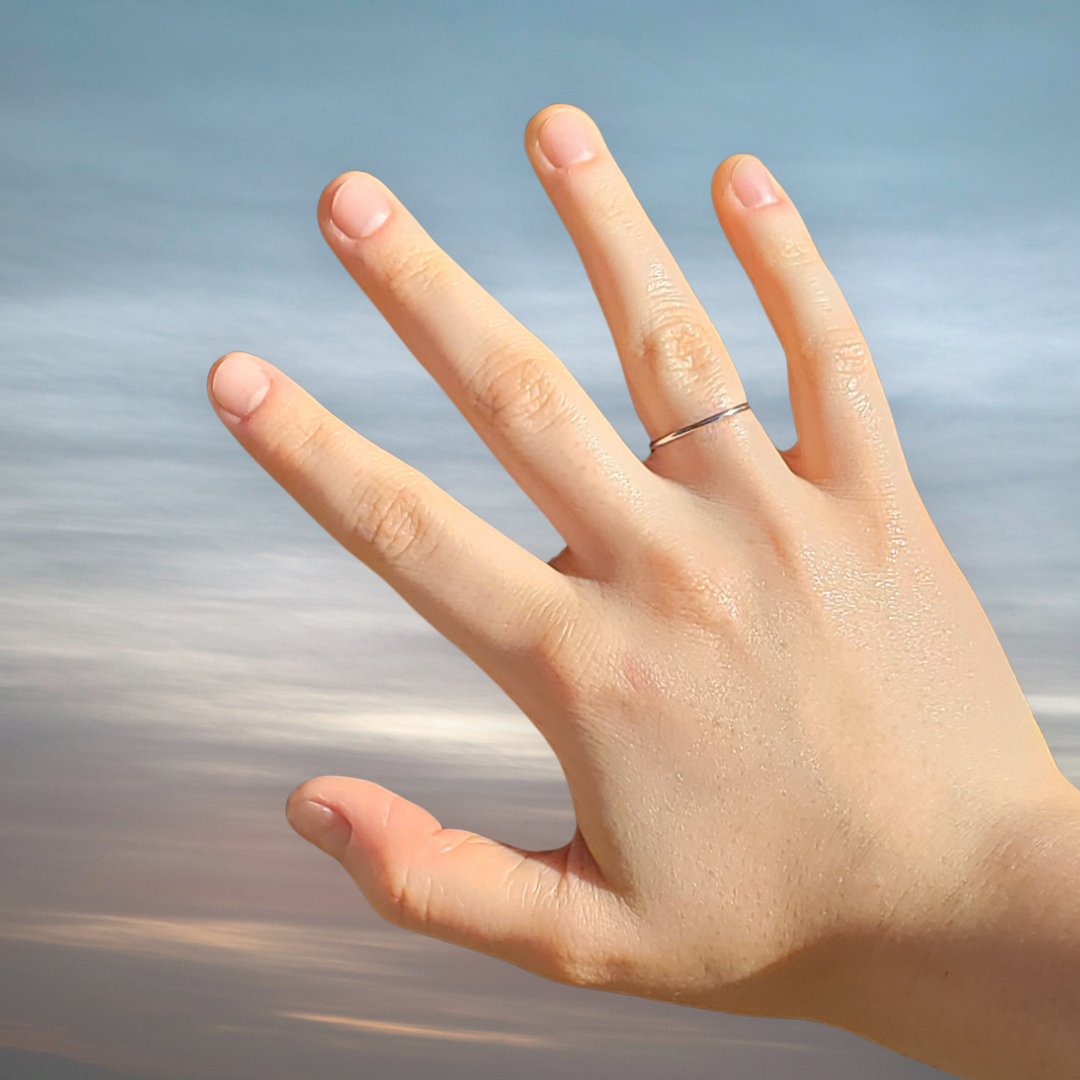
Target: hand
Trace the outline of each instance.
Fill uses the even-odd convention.
[[[1013,885],[1044,872],[1044,852],[1075,850],[1079,795],[1058,773],[987,619],[933,527],[910,480],[881,386],[857,324],[788,197],[756,158],[738,155],[719,166],[712,185],[716,212],[785,349],[798,444],[778,453],[750,410],[710,424],[637,460],[557,359],[443,253],[387,189],[368,174],[347,173],[325,189],[318,212],[324,236],[349,272],[567,543],[549,565],[526,553],[418,474],[342,424],[274,367],[244,353],[224,357],[209,376],[214,407],[243,446],[332,534],[495,679],[544,734],[563,767],[577,814],[578,832],[562,850],[532,853],[442,826],[422,809],[364,780],[324,777],[299,787],[288,803],[293,827],[341,861],[376,909],[392,922],[495,955],[554,979],[721,1010],[810,1017],[841,1025],[968,1076],[1005,1076],[1010,1054],[1034,1076],[1014,1029],[1034,1030],[1060,1054],[1080,1052],[1067,1021],[1078,991],[1031,1016],[1003,1018],[993,1001],[1009,995],[975,959],[976,946],[1023,918],[1038,923]],[[531,162],[577,246],[614,338],[636,409],[652,440],[745,399],[738,375],[722,342],[587,116],[560,104],[531,121],[525,139]],[[1058,937],[1038,943],[1038,965],[1077,962]],[[979,1015],[995,1029],[968,1046]]]

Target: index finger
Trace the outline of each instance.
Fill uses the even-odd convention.
[[[568,615],[577,598],[570,581],[466,509],[426,477],[353,431],[275,367],[250,354],[232,353],[217,362],[209,374],[207,390],[220,418],[256,461],[333,537],[381,576],[430,623],[506,686],[506,656],[515,652],[528,652]]]

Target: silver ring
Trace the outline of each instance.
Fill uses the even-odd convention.
[[[748,402],[744,402],[678,429],[668,434],[651,441],[649,445],[650,453],[660,447],[676,440],[698,429],[714,422],[734,415],[750,408]]]

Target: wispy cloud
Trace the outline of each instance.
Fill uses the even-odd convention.
[[[551,1040],[518,1034],[494,1031],[434,1027],[374,1020],[331,1015],[291,1012],[280,1012],[280,1017],[393,1036],[461,1042],[503,1045],[516,1047],[545,1048],[556,1045]]]
[[[500,1031],[438,1027],[316,1013],[281,1011],[279,1017],[391,1036],[536,1048],[550,1048],[572,1045],[580,1038],[582,1032],[575,1030],[575,1038],[568,1042],[558,1042],[553,1039]],[[667,1031],[661,1024],[647,1024],[639,1031],[607,1030],[602,1026],[588,1032],[588,1041],[593,1044],[610,1040],[624,1044],[638,1041],[649,1044],[703,1041],[717,1045],[776,1049],[781,1048],[818,1054],[827,1048],[810,1043],[780,1039],[745,1038],[704,1032],[698,1028],[669,1024]]]
[[[433,631],[382,598],[362,567],[353,576],[357,612],[344,612],[333,602],[329,569],[338,567],[335,558],[310,558],[302,575],[293,561],[264,554],[251,556],[264,578],[294,582],[296,593],[230,602],[201,599],[185,579],[182,588],[62,585],[49,587],[39,582],[11,588],[0,601],[0,686],[38,693],[43,687],[61,711],[77,705],[81,715],[103,725],[165,726],[205,740],[229,739],[257,745],[328,745],[418,756],[499,775],[511,770],[551,778],[561,775],[553,753],[531,723],[495,690],[471,703],[464,689],[442,685],[424,669],[441,647]],[[342,642],[363,643],[364,667],[342,654]],[[375,630],[364,622],[367,608],[387,616]],[[319,628],[311,631],[309,606],[317,604]],[[274,617],[252,615],[263,605]],[[318,595],[315,599],[298,596],[305,588]],[[443,696],[451,705],[424,700]]]
[[[128,1047],[119,1048],[103,1046],[74,1037],[63,1028],[53,1025],[38,1025],[22,1023],[0,1023],[0,1050],[13,1050],[45,1055],[113,1070],[123,1070],[125,1076],[131,1077],[131,1070],[146,1071],[158,1076],[162,1075],[162,1062]],[[169,1069],[167,1075],[171,1075],[174,1071]]]
[[[392,974],[392,966],[372,959],[373,952],[388,959],[388,951],[416,951],[425,947],[424,939],[391,931],[358,931],[300,927],[287,924],[233,920],[161,919],[78,913],[0,923],[0,938],[57,946],[103,950],[119,954],[188,962],[215,963],[238,967],[269,967],[370,974]]]
[[[1073,717],[1080,718],[1080,695],[1028,695],[1027,699],[1030,707],[1035,714],[1051,717]]]
[[[57,1026],[47,1025],[34,1025],[22,1023],[1,1023],[0,1028],[0,1048],[51,1054],[89,1060],[86,1055],[89,1046],[71,1038],[67,1032]]]

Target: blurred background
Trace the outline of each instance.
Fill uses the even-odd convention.
[[[279,365],[365,434],[426,471],[469,506],[546,558],[560,546],[342,271],[315,228],[316,197],[337,172],[360,167],[382,177],[458,260],[563,357],[642,456],[647,450],[583,272],[521,149],[524,124],[543,105],[566,100],[589,110],[726,338],[757,411],[781,445],[793,440],[780,351],[712,216],[708,186],[715,164],[734,151],[758,153],[797,201],[870,339],[917,481],[943,534],[989,612],[1063,770],[1080,781],[1080,122],[1080,10],[1075,3],[911,0],[400,2],[193,0],[0,0],[0,1078],[22,1080],[380,1080],[533,1078],[888,1080],[942,1075],[845,1034],[807,1023],[734,1018],[553,986],[504,965],[383,926],[337,866],[291,833],[282,806],[294,784],[323,772],[363,775],[400,791],[444,820],[526,846],[562,845],[573,824],[558,768],[523,716],[370,573],[338,549],[241,452],[205,403],[205,371],[226,350],[251,349]]]

